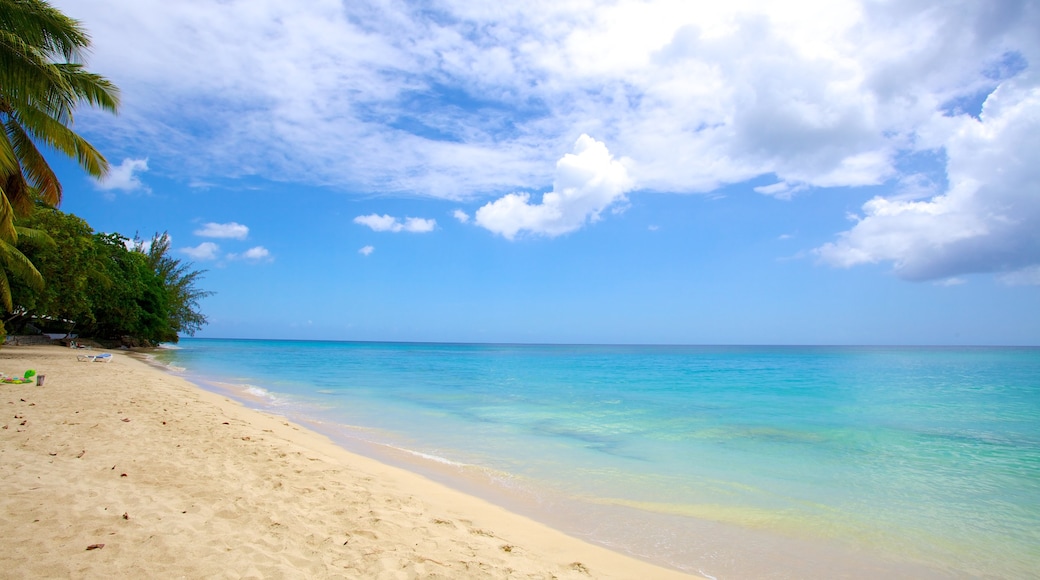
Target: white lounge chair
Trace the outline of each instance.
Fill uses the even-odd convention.
[[[111,353],[102,353],[98,354],[87,355],[85,354],[77,356],[77,360],[81,362],[104,362],[106,363],[111,362],[112,358],[113,358]]]

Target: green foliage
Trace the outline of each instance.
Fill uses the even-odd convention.
[[[10,328],[34,318],[68,322],[80,335],[113,340],[129,337],[136,343],[177,342],[179,334],[192,335],[207,322],[199,310],[199,300],[211,294],[195,287],[203,273],[169,255],[170,243],[167,234],[156,235],[149,244],[138,240],[131,241],[118,234],[97,234],[81,218],[42,206],[22,222],[37,232],[46,233],[51,241],[47,242],[42,235],[21,236],[19,246],[27,257],[37,264],[46,285],[39,289],[18,281],[12,288],[15,307],[7,319]]]
[[[196,283],[204,272],[191,270],[191,266],[169,256],[170,240],[168,233],[154,235],[148,245],[135,241],[135,250],[147,255],[149,268],[156,273],[164,291],[170,326],[187,335],[192,335],[208,321],[198,310],[200,300],[213,293],[196,288]]]
[[[128,336],[153,342],[176,341],[178,332],[193,334],[206,320],[198,311],[198,300],[208,294],[194,287],[201,274],[168,255],[169,241],[165,234],[148,246],[139,242],[129,245],[127,239],[115,234],[95,234],[83,220],[54,210],[37,208],[41,203],[55,208],[62,199],[62,187],[40,149],[51,150],[72,157],[90,175],[101,178],[108,170],[108,162],[91,144],[71,130],[74,110],[82,104],[113,112],[118,108],[118,89],[104,78],[85,70],[80,60],[91,43],[81,24],[50,5],[46,0],[0,0],[0,304],[8,313],[4,321],[10,329],[34,318],[78,325],[78,332],[104,338]]]
[[[15,280],[19,280],[34,289],[39,290],[43,288],[43,279],[40,273],[34,265],[17,247],[0,237],[0,305],[9,310],[13,308],[11,286],[12,279],[8,277],[8,272],[14,274]],[[47,241],[47,236],[41,232],[25,228],[15,227],[17,231],[33,241]]]
[[[84,170],[96,177],[104,176],[108,168],[108,162],[92,145],[72,130],[73,112],[80,103],[114,112],[118,106],[118,90],[106,79],[85,70],[79,60],[89,46],[89,39],[78,21],[68,17],[43,0],[0,0],[0,152],[0,238],[13,244],[18,238],[13,219],[29,214],[37,200],[56,207],[62,196],[61,185],[37,145],[39,144],[75,159]]]
[[[40,312],[59,319],[82,321],[89,324],[93,321],[91,305],[85,298],[85,291],[99,276],[100,272],[91,268],[95,259],[96,251],[91,240],[93,231],[85,221],[73,215],[54,210],[41,208],[19,223],[25,226],[24,230],[38,233],[30,236],[24,234],[19,236],[19,246],[37,267],[41,280],[40,286],[25,284],[23,277],[16,277],[21,282],[12,285],[13,302],[26,312]]]
[[[90,176],[101,177],[107,173],[108,163],[98,150],[71,129],[74,111],[80,103],[112,112],[118,108],[118,89],[105,78],[85,70],[79,60],[89,46],[89,38],[78,21],[65,15],[44,0],[0,0],[0,305],[9,312],[16,310],[12,297],[13,287],[20,284],[38,292],[43,292],[43,276],[33,262],[16,247],[20,236],[28,236],[32,242],[40,239],[33,232],[15,226],[16,218],[28,216],[39,201],[55,207],[62,199],[62,187],[40,148],[58,152],[73,158]]]

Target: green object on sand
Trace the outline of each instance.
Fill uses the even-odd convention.
[[[36,371],[32,369],[29,369],[25,371],[24,376],[25,379],[28,379],[32,377],[36,374]]]

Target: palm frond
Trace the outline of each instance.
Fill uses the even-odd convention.
[[[84,103],[112,113],[117,112],[120,100],[118,87],[100,75],[86,71],[80,63],[58,63],[53,66],[59,70],[62,78],[71,87],[71,94],[75,96],[77,100],[75,104]]]
[[[3,122],[2,130],[0,130],[0,176],[12,174],[20,171],[20,167],[17,156],[6,129],[5,115],[0,111],[0,122]]]
[[[31,287],[36,290],[42,290],[44,283],[42,276],[32,263],[17,247],[5,241],[0,240],[0,262],[3,266],[0,270],[5,270],[10,272],[22,280]]]
[[[4,268],[0,268],[0,306],[3,306],[5,311],[9,312],[13,310],[12,298],[10,285],[8,277]]]
[[[21,164],[22,175],[31,188],[25,188],[21,191],[8,191],[7,195],[17,215],[25,215],[32,210],[35,200],[31,194],[35,192],[44,201],[51,204],[61,203],[62,187],[58,179],[44,157],[26,131],[24,124],[18,123],[16,119],[10,119],[6,125],[7,132],[11,139],[12,144]]]
[[[44,111],[34,108],[27,108],[14,112],[12,116],[24,130],[22,132],[77,160],[80,166],[91,175],[95,177],[102,177],[107,173],[108,163],[104,156],[99,152],[85,139]],[[33,184],[40,188],[45,200],[50,200],[42,184]],[[60,201],[60,188],[56,198]]]
[[[4,182],[9,180],[0,179],[0,205],[0,241],[5,241],[12,244],[16,243],[17,239],[17,231],[14,225],[15,213],[7,196]]]
[[[23,241],[35,244],[41,246],[45,246],[54,247],[56,243],[49,233],[43,230],[21,226],[15,226],[18,241],[23,243]]]
[[[90,39],[77,20],[67,16],[46,2],[35,0],[0,0],[0,29],[15,32],[28,43],[47,55],[60,56],[66,61],[79,60],[83,52],[90,45]]]

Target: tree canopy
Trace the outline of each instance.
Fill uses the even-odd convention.
[[[31,321],[41,325],[75,326],[80,334],[110,339],[126,337],[150,343],[178,341],[178,333],[192,334],[207,321],[198,310],[199,300],[209,294],[195,287],[202,273],[170,256],[168,235],[156,235],[150,242],[94,232],[84,220],[55,210],[62,198],[62,187],[40,148],[72,157],[90,176],[103,177],[109,166],[103,155],[72,129],[74,109],[83,104],[115,113],[119,100],[117,88],[105,78],[85,70],[81,60],[91,41],[80,24],[43,0],[0,0],[0,306],[6,314],[0,332],[7,326],[15,330]]]
[[[207,322],[199,307],[199,301],[212,293],[197,288],[202,272],[170,255],[170,240],[167,234],[157,234],[147,241],[127,238],[118,234],[96,234],[84,220],[51,208],[41,207],[18,224],[43,235],[22,236],[17,247],[38,269],[46,283],[41,289],[18,279],[11,284],[13,307],[3,323],[13,332],[31,322],[37,326],[50,326],[52,331],[74,331],[80,335],[144,345],[178,341],[179,334],[192,335]]]

